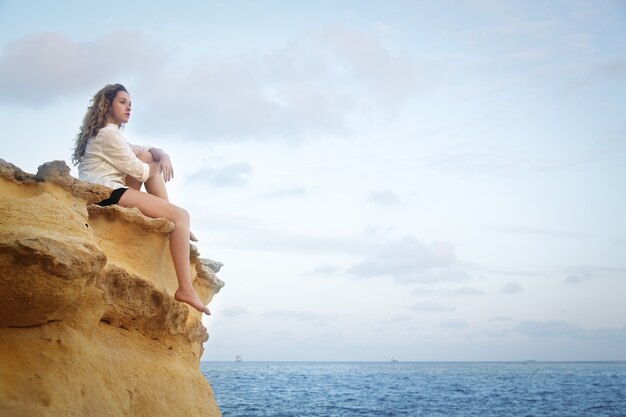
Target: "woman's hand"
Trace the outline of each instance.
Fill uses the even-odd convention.
[[[169,155],[168,155],[164,153],[160,156],[160,161],[159,159],[161,169],[161,173],[165,182],[167,182],[172,179],[173,179],[174,175],[173,167]]]
[[[174,178],[174,173],[172,163],[169,155],[165,153],[162,149],[151,147],[149,150],[155,162],[159,162],[159,168],[165,182],[167,182]]]

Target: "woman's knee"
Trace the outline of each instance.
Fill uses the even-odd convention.
[[[178,207],[176,207],[176,215],[175,224],[178,224],[183,223],[187,225],[189,225],[190,221],[190,216],[188,211],[182,208]]]

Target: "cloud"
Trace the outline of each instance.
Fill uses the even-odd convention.
[[[626,267],[605,266],[591,265],[581,265],[581,266],[570,268],[564,268],[556,272],[566,275],[565,276],[561,283],[570,284],[577,284],[586,281],[599,278],[622,278],[626,273]]]
[[[338,272],[340,269],[339,267],[332,265],[321,265],[316,267],[307,275],[312,275],[316,276],[321,275],[332,275]]]
[[[511,333],[507,330],[505,330],[483,329],[480,333],[488,337],[493,337],[502,338],[507,336]]]
[[[397,323],[405,323],[411,321],[412,317],[408,315],[402,314],[395,314],[387,320],[385,322],[390,324]]]
[[[347,134],[351,118],[357,114],[393,114],[406,103],[415,91],[417,76],[417,67],[409,56],[386,44],[379,37],[346,27],[336,26],[312,32],[306,32],[271,51],[226,56],[204,51],[188,57],[174,49],[169,50],[159,45],[157,41],[134,32],[112,32],[90,41],[75,41],[60,33],[38,33],[15,39],[5,44],[0,57],[0,102],[20,103],[27,106],[40,106],[71,94],[81,93],[89,98],[105,84],[120,82],[128,86],[132,81],[132,94],[137,108],[141,108],[142,117],[134,122],[137,130],[150,135],[175,135],[194,140],[207,141],[234,139],[287,137],[294,139],[317,133]]]
[[[302,197],[307,195],[308,193],[306,189],[302,187],[290,187],[288,188],[282,188],[278,189],[265,193],[259,195],[259,197],[267,199],[274,199],[293,198],[297,198]]]
[[[559,19],[528,19],[514,16],[504,19],[499,19],[497,25],[486,27],[481,27],[473,33],[477,39],[491,39],[498,42],[507,39],[511,41],[516,39],[525,41],[523,43],[528,43],[529,39],[545,39],[551,36],[554,30],[559,24]]]
[[[376,37],[343,27],[334,27],[323,33],[321,38],[327,46],[334,50],[334,59],[338,59],[348,73],[365,87],[376,101],[380,101],[385,107],[396,105],[403,102],[409,98],[417,83],[417,66],[409,57],[393,52],[388,48]]]
[[[438,303],[426,302],[419,302],[410,306],[409,309],[420,312],[442,312],[453,311],[454,308],[442,305]]]
[[[535,339],[562,338],[567,338],[590,342],[597,346],[602,346],[610,349],[614,346],[623,346],[626,341],[626,326],[615,328],[599,328],[585,329],[579,326],[573,325],[565,321],[556,320],[538,321],[524,321],[513,327],[512,330],[528,337]],[[622,355],[623,350],[617,354]]]
[[[461,329],[468,328],[469,324],[468,323],[464,321],[459,319],[454,319],[456,320],[450,320],[441,322],[438,326],[444,328],[457,329]]]
[[[227,244],[232,248],[272,252],[301,253],[326,253],[335,254],[340,253],[357,254],[368,251],[369,243],[364,242],[360,239],[353,237],[321,235],[313,235],[280,230],[275,230],[262,227],[250,222],[238,222],[228,218],[214,216],[203,220],[207,228],[226,231],[228,236]]]
[[[424,281],[457,279],[460,277],[454,272],[445,269],[455,265],[457,261],[453,246],[444,242],[436,242],[428,244],[422,243],[411,237],[406,237],[397,241],[388,243],[378,248],[377,253],[350,267],[347,272],[355,278],[367,278],[379,276],[390,276],[399,281]]]
[[[455,289],[439,289],[417,288],[411,291],[411,295],[419,296],[424,295],[454,296],[473,296],[484,295],[484,291],[479,289],[467,287],[462,287]]]
[[[289,230],[275,230],[262,227],[257,222],[226,216],[213,216],[200,218],[208,229],[228,232],[228,244],[236,248],[275,252],[318,253],[347,254],[365,259],[344,269],[346,274],[355,278],[365,278],[385,276],[392,276],[400,282],[429,282],[440,281],[459,282],[471,279],[466,272],[456,267],[457,262],[453,246],[443,242],[423,244],[413,237],[406,237],[390,241],[384,244],[379,244],[380,236],[368,233],[344,236],[335,236],[327,234],[316,235],[299,233],[294,233]]]
[[[600,340],[608,344],[625,345],[626,341],[626,326],[624,326],[620,328],[601,328],[593,329],[588,332],[586,336],[587,338],[595,341]]]
[[[588,329],[560,320],[531,320],[522,322],[509,328],[493,329],[480,329],[480,334],[491,337],[501,338],[505,337],[509,339],[519,336],[526,337],[537,348],[553,346],[557,349],[554,358],[561,360],[569,358],[579,360],[583,359],[596,360],[623,360],[624,354],[623,348],[626,344],[626,326],[614,328],[592,328]]]
[[[545,276],[545,273],[541,272],[529,271],[512,271],[508,270],[490,269],[483,269],[482,272],[498,275],[515,276],[524,276],[522,277],[532,276],[536,277],[541,276]]]
[[[152,72],[145,79],[140,92],[148,117],[141,126],[146,132],[160,134],[174,132],[198,140],[209,140],[288,137],[293,140],[321,133],[345,135],[350,129],[350,120],[354,115],[385,114],[391,117],[409,100],[416,88],[417,68],[408,55],[394,52],[377,37],[344,27],[335,27],[315,32],[305,33],[284,46],[264,53],[224,57],[213,55],[200,57],[191,65]],[[177,120],[176,125],[163,125],[163,118]],[[171,102],[185,103],[177,108],[172,108]]]
[[[401,205],[401,202],[396,194],[389,190],[383,190],[370,193],[367,198],[368,201],[377,204],[387,206],[394,206]]]
[[[265,227],[258,221],[229,216],[220,216],[212,215],[198,218],[206,228],[223,234],[221,245],[232,248],[269,252],[331,254],[346,254],[361,260],[347,266],[327,265],[315,269],[308,274],[329,274],[341,273],[348,277],[359,279],[389,277],[398,283],[407,284],[419,282],[425,283],[440,282],[461,282],[470,280],[471,276],[463,269],[468,267],[467,263],[459,262],[456,257],[453,245],[444,242],[422,243],[413,237],[391,238],[385,243],[380,243],[386,234],[373,232],[368,230],[361,234],[340,236],[324,233],[317,234],[303,233],[293,233],[293,229],[279,230]],[[465,289],[465,294],[456,295],[469,295],[470,290]],[[199,176],[196,181],[202,180],[203,176]]]
[[[603,78],[609,80],[618,81],[622,81],[626,79],[626,56],[622,56],[599,64],[590,70],[590,75],[595,78]]]
[[[236,187],[248,185],[248,180],[247,175],[252,173],[252,167],[247,163],[235,163],[233,164],[228,164],[218,168],[206,168],[191,175],[187,178],[191,182],[208,183],[217,187]]]
[[[106,84],[114,83],[159,68],[162,58],[162,50],[135,32],[112,32],[92,41],[84,42],[75,42],[61,33],[47,32],[25,36],[6,43],[0,56],[0,102],[36,107],[47,104],[59,98],[78,93],[90,97]]]
[[[509,317],[505,316],[494,316],[490,318],[489,321],[504,322],[513,320]]]
[[[452,296],[464,296],[468,295],[471,296],[484,295],[484,291],[479,289],[467,287],[463,287],[461,288],[450,290],[445,290],[443,291],[443,295]]]
[[[525,289],[518,283],[516,282],[510,282],[506,284],[501,288],[501,292],[508,294],[516,294],[521,292]]]
[[[592,238],[595,236],[588,234],[568,231],[549,229],[520,226],[503,226],[491,225],[484,228],[489,231],[503,234],[520,235],[543,236],[570,239],[583,239]]]
[[[257,132],[267,133],[273,130],[273,126],[280,123],[281,104],[274,101],[264,92],[263,85],[257,73],[258,64],[245,58],[224,58],[206,55],[190,66],[173,67],[163,71],[147,74],[137,89],[136,97],[140,100],[145,116],[136,126],[150,134],[181,134],[185,137],[200,140],[216,140],[229,137],[245,138]],[[163,123],[163,120],[176,120],[176,123]],[[181,104],[173,106],[172,102]]]
[[[506,11],[509,11],[513,6],[511,3],[499,0],[466,0],[459,3],[460,6],[464,6],[470,13],[475,14],[479,13],[482,14],[501,14]]]
[[[453,246],[444,242],[425,244],[410,236],[392,239],[381,245],[382,235],[368,232],[363,234],[343,236],[334,236],[326,233],[317,235],[310,234],[294,233],[289,230],[276,230],[265,228],[253,221],[242,221],[235,218],[210,216],[201,219],[207,229],[225,232],[222,244],[232,248],[270,252],[332,254],[346,254],[361,260],[346,266],[338,265],[319,265],[306,275],[329,275],[341,273],[345,276],[358,279],[381,278],[389,277],[400,284],[444,282],[461,282],[470,280],[471,276],[463,268],[467,266],[457,261]],[[444,295],[478,295],[479,290],[464,289],[452,290]]]
[[[271,310],[263,314],[267,317],[286,318],[301,321],[325,321],[330,320],[337,317],[334,315],[330,315],[311,312],[307,311],[291,310],[284,310],[277,309]]]
[[[412,290],[410,294],[414,296],[434,295],[438,294],[440,290],[428,288],[416,288]]]
[[[585,272],[581,272],[583,273],[577,273],[568,275],[563,281],[565,283],[570,284],[574,284],[579,283],[583,281],[588,280],[592,278],[592,274]]]
[[[240,307],[230,307],[220,311],[220,315],[221,314],[227,317],[236,317],[249,314],[248,310],[245,309]]]
[[[548,321],[525,321],[513,327],[514,330],[527,336],[535,338],[541,338],[562,336],[571,337],[581,337],[585,335],[585,333],[583,329],[579,327],[571,325],[564,321],[558,321],[550,320]]]
[[[589,166],[594,160],[588,155],[560,155],[558,158],[538,155],[530,155],[518,153],[513,153],[501,147],[492,147],[488,149],[449,149],[438,155],[415,158],[420,164],[445,173],[459,175],[464,177],[502,175],[514,175],[532,172],[556,172]]]

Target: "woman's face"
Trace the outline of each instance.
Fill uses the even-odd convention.
[[[119,91],[114,98],[111,107],[110,113],[107,118],[109,123],[113,123],[119,125],[127,123],[130,117],[131,109],[131,104],[130,97],[128,93],[123,91]]]

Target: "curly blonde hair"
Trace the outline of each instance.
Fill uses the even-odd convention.
[[[89,139],[97,135],[98,131],[106,125],[107,121],[107,117],[110,113],[112,102],[119,91],[128,92],[124,86],[120,84],[110,84],[103,88],[94,95],[91,101],[79,132],[76,138],[74,151],[72,157],[72,161],[74,165],[78,165],[82,159]]]

